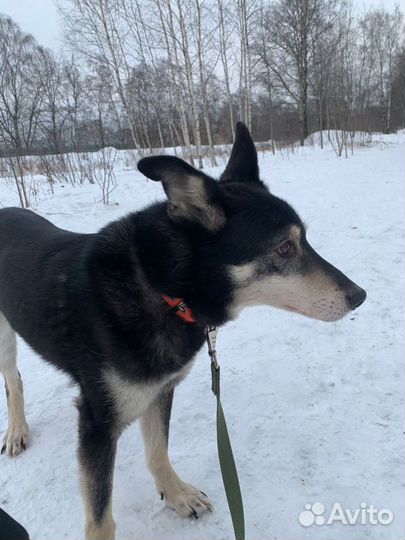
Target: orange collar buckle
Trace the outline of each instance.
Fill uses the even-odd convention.
[[[184,299],[172,298],[162,293],[163,300],[172,308],[176,315],[184,321],[188,323],[195,323],[196,321],[191,310],[187,304],[185,303]]]

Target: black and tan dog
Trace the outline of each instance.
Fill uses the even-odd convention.
[[[287,203],[272,195],[260,180],[255,146],[246,127],[239,122],[235,142],[229,162],[220,180],[216,181],[177,158],[167,156],[144,158],[137,167],[148,178],[162,182],[168,199],[110,224],[96,234],[76,234],[62,230],[30,211],[12,208],[0,210],[0,370],[5,377],[9,411],[9,427],[4,439],[3,453],[14,456],[26,447],[28,430],[24,415],[22,383],[17,370],[15,332],[22,336],[36,352],[71,376],[80,388],[79,413],[79,456],[86,513],[86,538],[108,540],[114,537],[115,528],[111,507],[112,480],[117,439],[128,424],[139,418],[144,438],[148,463],[161,497],[182,516],[199,515],[212,505],[201,491],[182,481],[171,466],[167,453],[169,423],[174,386],[187,375],[194,357],[203,344],[205,325],[221,325],[234,318],[245,305],[264,304],[293,311],[324,321],[335,321],[365,301],[366,292],[317,254],[307,242],[304,227],[299,217]]]

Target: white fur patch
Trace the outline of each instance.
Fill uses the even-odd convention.
[[[235,318],[244,307],[256,305],[269,305],[278,308],[296,312],[309,317],[326,321],[332,321],[340,319],[349,311],[343,291],[337,289],[336,284],[325,274],[320,271],[305,275],[284,276],[276,275],[261,276],[257,278],[254,277],[254,263],[249,263],[245,265],[230,267],[230,272],[236,287],[234,301],[230,309],[230,317]]]
[[[231,266],[229,268],[232,278],[237,287],[242,287],[250,284],[255,272],[256,265],[252,262],[253,263],[248,263],[243,265],[239,265]]]
[[[129,424],[144,414],[152,402],[157,398],[163,387],[176,379],[182,379],[187,375],[192,365],[192,361],[180,370],[165,377],[155,382],[133,382],[129,381],[118,372],[111,368],[104,375],[105,382],[109,390],[113,397],[115,407],[119,415],[121,424]]]

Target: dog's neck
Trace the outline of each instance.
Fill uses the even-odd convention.
[[[219,326],[229,320],[228,309],[231,299],[231,290],[230,281],[225,269],[221,271],[210,263],[206,255],[209,248],[210,237],[202,231],[180,227],[173,224],[167,216],[165,206],[159,204],[134,215],[134,236],[136,252],[144,274],[158,295],[164,294],[169,297],[182,299],[190,309],[198,324],[213,324]]]

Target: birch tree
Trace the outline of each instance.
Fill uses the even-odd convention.
[[[380,107],[384,126],[384,130],[387,134],[390,130],[391,104],[391,90],[394,78],[395,70],[394,71],[395,60],[400,50],[400,39],[402,27],[402,15],[397,4],[393,13],[391,13],[383,9],[373,10],[369,12],[361,19],[360,24],[365,34],[368,45],[369,60],[373,68],[373,75],[378,103]]]
[[[228,5],[225,2],[225,0],[217,0],[217,6],[219,19],[218,30],[218,40],[220,55],[223,71],[228,106],[230,130],[232,134],[232,141],[235,141],[235,125],[233,109],[233,101],[231,89],[231,82],[229,62],[229,54],[228,50],[231,46],[231,39],[233,27],[230,18]]]
[[[183,77],[183,73],[180,67],[180,61],[179,50],[174,23],[174,16],[171,1],[167,0],[167,5],[163,4],[165,0],[154,0],[157,10],[165,50],[170,68],[173,94],[177,110],[179,114],[182,137],[182,140],[179,136],[176,126],[172,124],[173,131],[176,133],[177,139],[184,144],[186,157],[194,164],[193,154],[191,150],[191,144],[186,112],[186,104],[183,89],[185,85]]]
[[[240,67],[239,84],[240,114],[241,118],[246,124],[250,131],[252,128],[252,70],[251,31],[253,23],[252,21],[256,11],[256,0],[237,0],[238,28],[240,43]]]
[[[65,39],[68,44],[90,62],[103,63],[108,67],[114,79],[116,89],[125,112],[133,143],[136,148],[140,148],[139,141],[139,132],[134,113],[126,96],[124,70],[128,73],[128,68],[123,47],[122,40],[125,34],[125,30],[120,28],[119,7],[117,0],[67,0],[67,5],[60,9],[63,16],[65,28]]]
[[[217,165],[215,157],[214,146],[209,107],[208,88],[209,82],[218,62],[219,56],[213,48],[214,41],[213,37],[217,27],[212,24],[213,14],[210,8],[204,0],[194,0],[195,14],[195,23],[191,26],[194,30],[193,34],[198,65],[198,77],[200,97],[211,163],[212,167]]]

